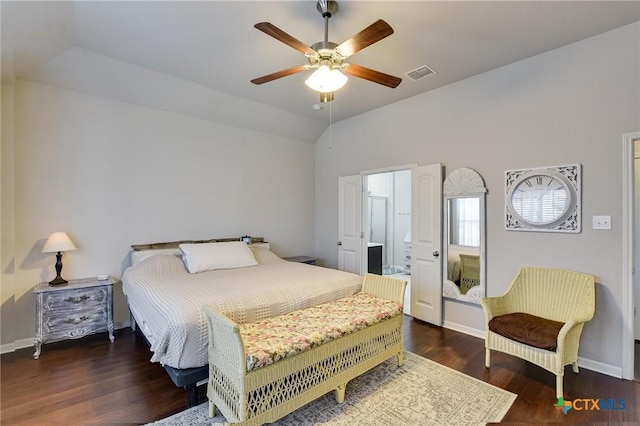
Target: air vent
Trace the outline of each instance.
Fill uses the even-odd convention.
[[[436,74],[436,72],[428,66],[427,65],[423,65],[423,66],[417,68],[413,70],[406,72],[405,75],[415,81],[419,80],[430,75]]]

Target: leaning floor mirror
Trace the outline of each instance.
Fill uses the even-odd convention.
[[[480,304],[480,299],[486,295],[486,275],[485,248],[486,244],[485,207],[486,188],[482,177],[474,170],[467,168],[459,168],[450,173],[445,180],[443,188],[444,226],[443,258],[446,262],[446,267],[443,267],[443,297],[471,303]]]

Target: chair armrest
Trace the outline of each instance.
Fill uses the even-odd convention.
[[[558,339],[558,346],[561,346],[562,343],[571,329],[579,323],[579,322],[574,321],[572,320],[565,323],[560,330],[558,334],[557,341]]]
[[[491,319],[497,316],[503,315],[511,312],[508,306],[507,300],[502,296],[495,297],[485,297],[480,300],[482,306],[488,323]]]
[[[557,341],[557,353],[562,353],[568,348],[565,348],[566,344],[570,346],[574,344],[576,345],[576,352],[577,350],[577,346],[579,343],[580,332],[582,329],[574,334],[572,332],[572,336],[569,340],[568,337],[572,331],[577,326],[585,323],[591,319],[589,318],[584,319],[567,321],[560,330],[558,334]]]

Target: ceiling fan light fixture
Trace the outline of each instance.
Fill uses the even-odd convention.
[[[348,77],[339,70],[335,68],[331,68],[327,65],[320,65],[305,82],[307,86],[316,91],[323,93],[329,93],[340,89],[346,84]]]

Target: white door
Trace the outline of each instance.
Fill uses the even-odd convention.
[[[440,164],[434,164],[412,168],[411,244],[411,315],[421,320],[440,326],[442,322],[441,318],[442,306],[442,263],[440,257],[441,248],[442,204],[442,168]]]
[[[362,177],[359,175],[355,176],[349,176],[339,177],[338,224],[338,269],[341,270],[354,273],[361,275],[362,241],[363,234],[362,231]]]
[[[634,218],[633,220],[635,233],[634,240],[634,247],[635,245],[634,256],[635,273],[633,276],[633,292],[635,299],[635,322],[634,331],[636,340],[640,340],[640,158],[634,158],[634,176],[635,182],[633,202],[634,202]],[[635,141],[636,146],[640,143],[640,141]],[[634,152],[640,151],[637,147]]]

